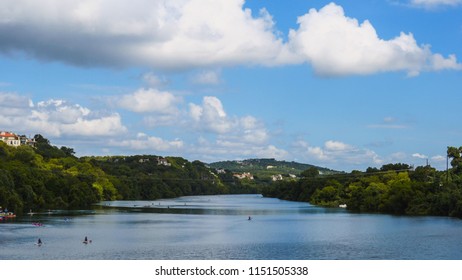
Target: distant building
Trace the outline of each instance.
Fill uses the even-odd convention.
[[[8,145],[10,146],[17,147],[21,145],[20,137],[15,134],[14,133],[1,131],[0,134],[0,140],[4,142]]]
[[[34,147],[36,143],[34,139],[27,138],[26,136],[19,136],[16,134],[11,132],[1,131],[0,132],[0,141],[2,141],[8,145],[9,146],[17,147],[25,145],[28,145]]]
[[[170,166],[172,165],[168,162],[168,160],[167,159],[160,157],[158,157],[157,160],[157,165]]]
[[[241,180],[243,179],[247,179],[254,180],[254,178],[252,174],[248,172],[243,172],[245,173],[234,173],[233,176]]]
[[[216,169],[217,174],[226,174],[226,170],[224,169]]]
[[[274,175],[270,178],[272,178],[272,181],[278,181],[283,180],[283,176],[280,174],[276,175]]]

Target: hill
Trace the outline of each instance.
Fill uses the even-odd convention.
[[[0,140],[0,206],[14,211],[19,214],[32,210],[37,211],[45,209],[85,209],[102,200],[150,200],[190,195],[240,193],[255,193],[259,191],[254,185],[243,185],[231,172],[217,173],[198,160],[192,162],[180,157],[163,157],[152,155],[118,156],[104,156],[76,157],[72,148],[54,146],[45,138],[37,134],[34,138],[34,147],[27,145],[12,147]]]
[[[273,157],[268,159],[250,159],[239,161],[240,160],[227,161],[223,161],[211,163],[209,165],[211,168],[228,170],[232,172],[249,172],[254,175],[262,178],[280,174],[287,175],[291,174],[299,176],[301,172],[313,167],[319,170],[320,174],[326,174],[324,175],[333,174],[339,173],[341,172],[326,168],[313,165],[295,162],[281,161],[275,160]]]

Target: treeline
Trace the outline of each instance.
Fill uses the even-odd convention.
[[[103,199],[112,199],[117,197],[117,191],[111,183],[107,175],[100,169],[75,157],[72,149],[64,147],[60,148],[50,145],[49,141],[38,134],[36,138],[36,149],[28,146],[11,147],[0,141],[0,205],[18,213],[31,210],[78,208],[87,207]]]
[[[199,161],[190,162],[183,158],[179,157],[166,157],[166,158],[150,155],[138,155],[126,157],[124,156],[113,157],[88,157],[82,159],[88,162],[104,171],[109,177],[111,182],[117,190],[119,195],[119,199],[125,199],[132,200],[136,199],[145,200],[151,200],[163,198],[170,198],[182,196],[195,195],[225,194],[236,193],[247,193],[256,192],[252,188],[248,188],[238,180],[229,172],[219,174],[216,170],[211,168]]]
[[[327,176],[322,176],[315,170],[307,170],[304,177],[298,181],[278,182],[262,189],[263,195],[289,200],[310,202],[315,205],[331,207],[338,207],[345,204],[349,210],[360,212],[369,212],[386,213],[402,215],[432,215],[458,217],[462,219],[462,148],[448,147],[448,156],[451,160],[451,168],[446,171],[438,171],[430,166],[421,166],[414,169],[405,163],[383,165],[380,169],[374,168],[369,168],[364,172],[354,171],[350,173]]]
[[[104,200],[126,200],[167,198],[188,195],[235,193],[245,193],[256,192],[252,188],[242,184],[229,173],[218,174],[199,161],[190,162],[182,158],[149,156],[111,157],[87,157],[77,158],[72,148],[54,146],[45,138],[40,135],[35,135],[36,148],[27,146],[11,147],[0,141],[0,206],[14,211],[19,214],[30,210],[35,211],[43,209],[78,209],[87,208],[97,202]]]

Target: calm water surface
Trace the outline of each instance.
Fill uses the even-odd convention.
[[[217,259],[326,259],[331,260],[368,259],[462,259],[462,220],[434,217],[401,217],[386,215],[354,214],[342,209],[328,209],[316,207],[306,203],[284,201],[255,195],[224,195],[185,197],[169,200],[147,201],[127,201],[105,202],[91,211],[55,211],[17,218],[11,222],[0,222],[0,259],[76,259],[80,260],[91,259]],[[85,236],[92,240],[92,244],[82,244]],[[35,245],[39,237],[45,243],[40,247]],[[34,225],[37,221],[44,226]]]

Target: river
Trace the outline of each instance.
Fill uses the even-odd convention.
[[[197,196],[155,201],[119,201],[103,202],[92,210],[72,211],[53,211],[20,217],[8,222],[0,222],[0,260],[85,260],[89,259],[108,260],[196,260],[226,260],[230,259],[255,260],[339,260],[402,260],[406,259],[421,260],[462,260],[462,220],[443,217],[410,217],[375,214],[356,214],[340,208],[334,209],[317,207],[306,203],[285,201],[272,198],[265,198],[260,195],[220,195],[216,196]],[[43,243],[42,247],[35,245],[39,237]],[[83,244],[86,235],[92,243]]]

